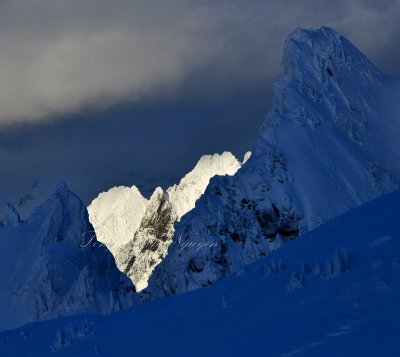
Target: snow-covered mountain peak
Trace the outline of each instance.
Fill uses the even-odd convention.
[[[171,243],[169,253],[150,278],[148,291],[151,296],[177,293],[208,285],[228,274],[240,270],[243,266],[267,254],[283,241],[288,241],[350,209],[382,194],[397,189],[400,181],[400,148],[398,143],[400,110],[400,78],[383,74],[347,40],[331,29],[323,28],[316,30],[297,30],[289,36],[285,43],[282,66],[284,72],[276,79],[273,105],[260,130],[253,154],[234,176],[214,177],[194,208],[176,224],[174,240],[187,246],[205,244],[202,250],[182,249]]]
[[[366,118],[356,115],[371,108],[361,108],[366,104],[362,94],[370,90],[371,86],[379,87],[383,84],[385,76],[372,62],[344,37],[330,28],[324,27],[314,30],[298,29],[288,36],[284,45],[282,64],[283,73],[277,77],[274,86],[274,96],[272,110],[268,115],[266,121],[262,124],[261,133],[269,127],[275,127],[281,123],[285,115],[294,112],[298,124],[312,120],[308,109],[298,101],[298,97],[303,97],[308,103],[309,107],[328,106],[331,112],[335,112],[338,124],[348,127],[354,137],[358,137],[360,134],[356,127],[362,125]],[[357,116],[357,121],[349,122],[346,117],[353,117]],[[311,124],[315,128],[321,123],[313,120]]]
[[[144,198],[136,186],[128,187],[123,186],[111,188],[109,191],[101,193],[92,202],[88,208],[90,220],[95,228],[97,239],[107,245],[115,256],[120,247],[132,240],[136,232],[139,228],[146,212],[149,215],[152,209],[155,209],[163,194],[166,200],[171,204],[176,216],[178,220],[189,211],[194,208],[196,200],[199,198],[206,188],[211,178],[216,175],[233,175],[240,168],[241,164],[229,151],[222,154],[206,155],[202,156],[194,168],[177,184],[164,191],[161,187],[156,188],[150,199]],[[245,155],[246,160],[251,156],[250,152]],[[157,214],[156,210],[151,214]],[[151,202],[157,202],[152,205]]]
[[[225,152],[221,155],[216,154],[212,155],[203,155],[192,171],[189,172],[185,177],[181,179],[180,183],[171,187],[167,190],[170,201],[177,215],[179,221],[181,217],[195,207],[195,202],[205,190],[211,178],[217,175],[234,175],[241,166],[241,163],[229,152]]]
[[[88,208],[90,220],[95,228],[98,240],[107,245],[111,252],[115,255],[118,248],[131,240],[139,227],[149,201],[142,196],[138,188],[134,186],[130,187],[120,186],[112,188],[106,192],[100,193],[98,197],[94,199]]]
[[[137,301],[137,297],[132,293],[133,287],[131,283],[116,267],[114,258],[108,250],[97,242],[92,226],[89,222],[86,208],[80,199],[63,184],[57,188],[53,195],[44,203],[25,221],[14,227],[1,227],[0,232],[1,257],[0,262],[0,306],[2,306],[0,326],[0,330],[17,326],[33,321],[84,312],[93,312],[108,313],[130,305]]]
[[[101,194],[92,202],[88,208],[90,220],[95,229],[98,240],[106,244],[115,257],[119,268],[131,278],[138,291],[147,286],[147,280],[154,268],[165,255],[174,233],[174,223],[195,207],[195,203],[204,192],[211,178],[217,175],[234,175],[242,165],[229,151],[222,154],[203,155],[193,169],[177,184],[165,190],[160,187],[156,188],[149,200],[143,197],[135,186],[131,187],[117,187]],[[250,158],[250,153],[246,153],[246,159]]]
[[[322,28],[317,30],[297,30],[286,40],[283,57],[283,72],[276,80],[273,107],[263,124],[255,146],[254,154],[242,166],[227,154],[221,156],[227,159],[206,157],[178,184],[167,190],[168,200],[154,200],[154,217],[146,207],[147,222],[143,222],[131,241],[120,249],[117,257],[120,267],[143,287],[147,277],[158,264],[156,271],[151,277],[148,292],[151,297],[181,292],[209,285],[275,249],[286,242],[336,216],[383,193],[397,189],[400,181],[400,149],[398,144],[400,105],[398,98],[400,94],[400,82],[398,78],[384,75],[360,52],[347,40],[331,29]],[[160,219],[165,223],[168,238],[164,240],[153,233]],[[218,174],[208,163],[224,170],[232,166],[233,176]],[[201,245],[202,249],[180,249],[183,245],[192,247]],[[177,223],[169,229],[174,216],[171,207],[176,214]],[[147,242],[145,253],[141,244]],[[174,245],[170,234],[174,234]],[[166,246],[170,249],[166,257]]]
[[[343,75],[343,71],[352,77],[364,80],[373,76],[378,77],[381,73],[379,69],[361,52],[348,40],[332,29],[325,27],[313,30],[307,29],[297,29],[287,37],[284,46],[282,63],[282,67],[285,75],[295,79],[307,78],[315,76],[321,81],[328,76],[335,77],[335,72],[341,71],[339,78]],[[365,71],[369,73],[370,77],[367,77]]]
[[[76,245],[84,245],[93,237],[93,230],[88,221],[88,215],[87,210],[83,203],[77,195],[70,191],[66,183],[62,182],[56,186],[54,193],[40,206],[35,210],[27,222],[30,224],[39,222],[44,227],[48,227],[49,231],[44,236],[52,239],[54,238],[58,241],[67,239],[72,243]],[[81,222],[85,222],[84,226]]]

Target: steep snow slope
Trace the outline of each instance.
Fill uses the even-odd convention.
[[[15,226],[0,227],[0,330],[13,328],[33,321],[84,312],[108,313],[133,304],[137,299],[131,282],[120,273],[111,254],[105,247],[101,247],[93,235],[93,229],[88,220],[87,210],[78,197],[69,191],[65,184],[61,184],[52,197],[36,210],[28,220]]]
[[[273,107],[262,127],[252,156],[233,177],[214,177],[194,208],[175,225],[175,244],[171,245],[168,255],[158,267],[149,282],[151,297],[177,293],[208,285],[266,254],[279,245],[366,201],[397,188],[400,181],[400,100],[400,78],[383,74],[347,40],[331,29],[323,28],[316,30],[297,30],[288,37],[285,43],[282,65],[283,72],[276,81]],[[195,256],[181,247],[190,243],[212,245],[212,249],[201,249]]]
[[[145,199],[136,187],[117,187],[100,194],[91,204],[88,208],[90,220],[95,229],[98,240],[106,244],[115,257],[119,268],[132,279],[138,292],[147,286],[147,281],[155,266],[159,263],[166,253],[174,232],[174,223],[194,207],[197,200],[203,193],[212,177],[216,175],[234,175],[242,164],[230,153],[225,151],[222,155],[206,155],[202,157],[192,171],[187,174],[178,184],[168,188],[164,193],[161,188],[157,188],[149,200]],[[251,153],[247,153],[245,159],[249,157]]]
[[[158,356],[162,355],[185,356],[339,356],[400,356],[400,342],[398,335],[400,284],[400,191],[380,198],[331,221],[246,268],[244,274],[229,277],[211,287],[137,306],[105,317],[87,314],[33,324],[17,330],[0,334],[0,354],[7,356],[47,355],[74,356],[102,355],[107,356]]]

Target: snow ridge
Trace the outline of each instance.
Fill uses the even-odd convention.
[[[398,144],[400,108],[400,78],[383,74],[359,51],[347,40],[333,30],[324,27],[316,30],[297,29],[285,42],[282,66],[283,72],[276,80],[273,107],[262,125],[252,156],[234,176],[214,177],[194,208],[176,224],[174,240],[166,257],[153,273],[146,292],[150,298],[179,293],[209,285],[229,274],[240,271],[243,266],[258,259],[286,242],[332,218],[382,194],[397,189],[400,181],[400,149]],[[194,247],[202,245],[202,249],[182,249],[183,245]]]
[[[77,196],[70,192],[65,184],[60,184],[53,195],[25,221],[17,225],[0,228],[0,243],[2,247],[0,263],[0,297],[1,313],[0,330],[13,328],[33,321],[86,312],[108,313],[130,306],[138,301],[133,285],[117,268],[111,253],[97,242],[93,232],[93,228],[89,222],[86,208]]]
[[[98,240],[106,244],[115,257],[119,269],[129,276],[134,283],[137,291],[144,289],[147,285],[147,281],[153,270],[165,256],[174,234],[174,223],[180,220],[184,215],[195,207],[195,203],[205,190],[211,178],[217,175],[234,175],[242,165],[229,151],[222,154],[205,155],[201,158],[192,171],[187,174],[180,182],[164,191],[159,186],[154,192],[149,201],[143,197],[135,186],[131,187],[115,187],[106,192],[100,194],[88,207],[90,220],[95,229]],[[252,153],[246,153],[245,158],[249,158]]]

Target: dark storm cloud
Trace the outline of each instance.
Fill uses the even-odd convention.
[[[0,205],[6,201],[18,202],[19,198],[29,191],[32,183],[38,180],[42,186],[53,188],[55,184],[61,180],[65,181],[87,204],[100,192],[118,185],[136,185],[140,187],[141,192],[147,195],[157,186],[167,187],[176,182],[191,169],[203,154],[221,153],[225,150],[233,151],[241,160],[245,151],[250,149],[254,142],[258,128],[269,106],[265,99],[268,94],[264,88],[247,89],[233,93],[220,98],[200,98],[196,95],[187,95],[183,98],[161,102],[153,102],[118,105],[101,111],[95,110],[82,111],[56,120],[26,125],[22,123],[6,130],[0,130]]]
[[[254,82],[269,83],[278,71],[282,43],[286,35],[296,27],[332,26],[346,35],[385,69],[398,71],[399,47],[396,40],[400,10],[400,1],[345,0],[333,1],[302,0],[296,1],[269,0],[197,1],[173,0],[169,1],[75,0],[8,0],[0,2],[0,122],[4,123],[50,117],[55,118],[55,114],[76,110],[88,105],[105,106],[125,99],[138,100],[144,96],[162,95],[187,90],[183,85],[189,82],[191,88],[202,84],[191,80],[198,78],[197,73],[207,74],[203,84],[210,81],[217,93]]]
[[[258,129],[271,104],[273,79],[278,74],[284,38],[297,27],[333,27],[347,37],[382,69],[391,72],[400,72],[400,25],[400,0],[348,0],[328,1],[306,0],[201,1],[168,0],[129,1],[115,0],[2,0],[0,6],[0,203],[6,200],[14,200],[28,190],[36,179],[44,185],[52,185],[63,178],[87,203],[100,191],[115,185],[144,185],[147,193],[157,185],[167,186],[192,168],[201,155],[230,150],[239,157],[253,146]]]

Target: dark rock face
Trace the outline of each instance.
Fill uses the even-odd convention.
[[[161,261],[164,256],[168,246],[171,243],[174,232],[174,223],[176,220],[176,215],[168,199],[168,194],[159,188],[155,191],[150,200],[143,218],[138,229],[133,238],[130,242],[122,247],[118,253],[119,263],[125,274],[131,278],[135,285],[136,290],[140,291],[147,286],[147,280],[155,267]]]

